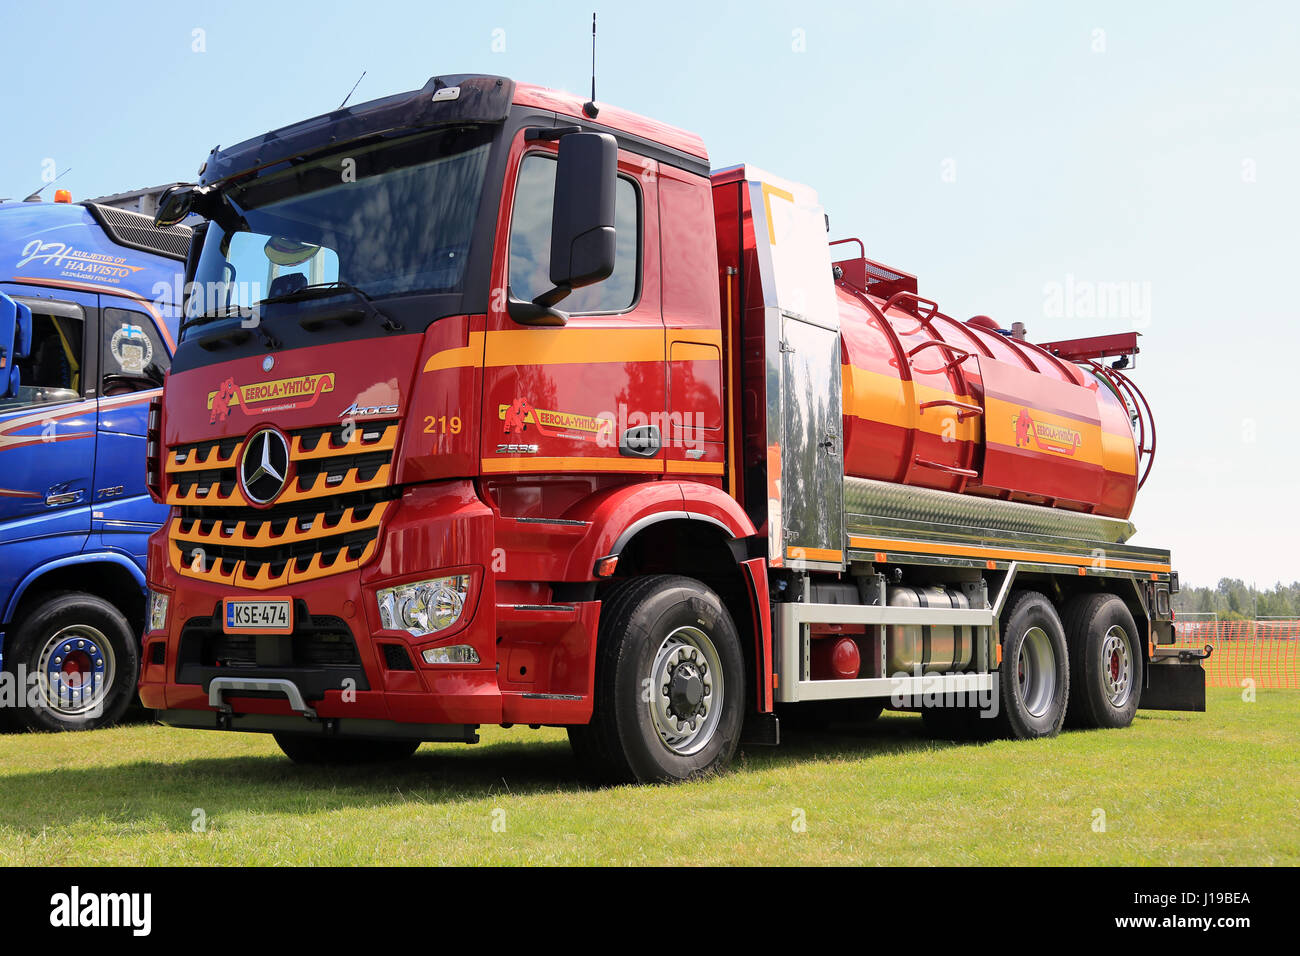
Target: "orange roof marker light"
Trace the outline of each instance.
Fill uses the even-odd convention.
[[[55,191],[54,202],[69,204],[72,202],[72,195],[70,190],[66,189],[59,189]]]

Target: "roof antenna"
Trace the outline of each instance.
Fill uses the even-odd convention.
[[[352,94],[359,85],[359,84],[366,74],[366,71],[363,70],[363,72],[338,108],[339,110],[343,109],[350,98]]]
[[[596,54],[596,13],[593,11],[592,24],[592,87],[591,100],[583,105],[583,112],[590,118],[595,118],[598,114],[599,110],[595,104],[595,76]]]
[[[24,199],[23,202],[39,202],[41,192],[50,185],[56,182],[69,172],[71,171],[70,166],[53,179],[43,185]]]

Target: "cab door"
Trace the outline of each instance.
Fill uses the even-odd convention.
[[[168,509],[150,499],[145,486],[145,437],[150,399],[160,394],[164,376],[170,366],[169,352],[153,313],[128,300],[118,300],[106,295],[101,297],[100,321],[95,340],[98,349],[97,446],[94,479],[92,529],[106,546],[143,559],[147,538],[164,520]]]
[[[494,290],[486,320],[483,389],[482,471],[485,476],[590,473],[608,474],[663,474],[666,399],[664,326],[660,305],[657,163],[620,149],[616,193],[617,252],[614,271],[607,279],[573,292],[555,306],[570,316],[562,327],[541,327],[518,324],[508,313],[507,299],[531,300],[549,290],[549,259],[557,148],[553,141],[525,142],[522,130],[514,144],[504,188],[494,271]]]
[[[32,310],[32,346],[28,357],[18,360],[22,383],[17,395],[0,400],[0,573],[7,591],[32,567],[51,559],[81,551],[91,528],[90,512],[97,444],[96,425],[96,345],[91,336],[99,317],[97,295],[61,290],[50,296],[32,294],[31,288],[8,288],[3,291]]]

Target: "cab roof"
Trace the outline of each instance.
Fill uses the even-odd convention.
[[[645,139],[690,155],[707,162],[708,156],[704,141],[699,135],[617,107],[597,103],[598,113],[593,122]],[[586,99],[569,93],[529,84],[519,83],[516,87],[514,103],[552,111],[584,120],[588,119],[582,108]]]
[[[526,106],[576,118],[658,144],[707,165],[707,152],[699,136],[625,110],[598,104],[599,115],[592,121],[583,114],[583,100],[575,95],[528,84],[517,84],[506,77],[474,74],[451,74],[431,77],[422,88],[345,107],[282,127],[226,148],[215,147],[199,171],[200,183],[206,185],[365,137],[456,123],[491,123],[505,121],[512,106]]]

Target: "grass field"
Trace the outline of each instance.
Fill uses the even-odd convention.
[[[594,790],[576,784],[574,763],[562,731],[484,728],[479,746],[426,745],[407,763],[344,770],[302,769],[283,759],[270,737],[176,730],[143,723],[84,735],[0,735],[0,862],[11,865],[110,864],[798,864],[1300,864],[1300,692],[1263,691],[1249,704],[1235,690],[1211,689],[1207,714],[1141,712],[1129,731],[1072,733],[1033,743],[954,744],[926,739],[916,716],[889,713],[868,729],[793,737],[778,749],[752,748],[722,777],[680,786]]]

